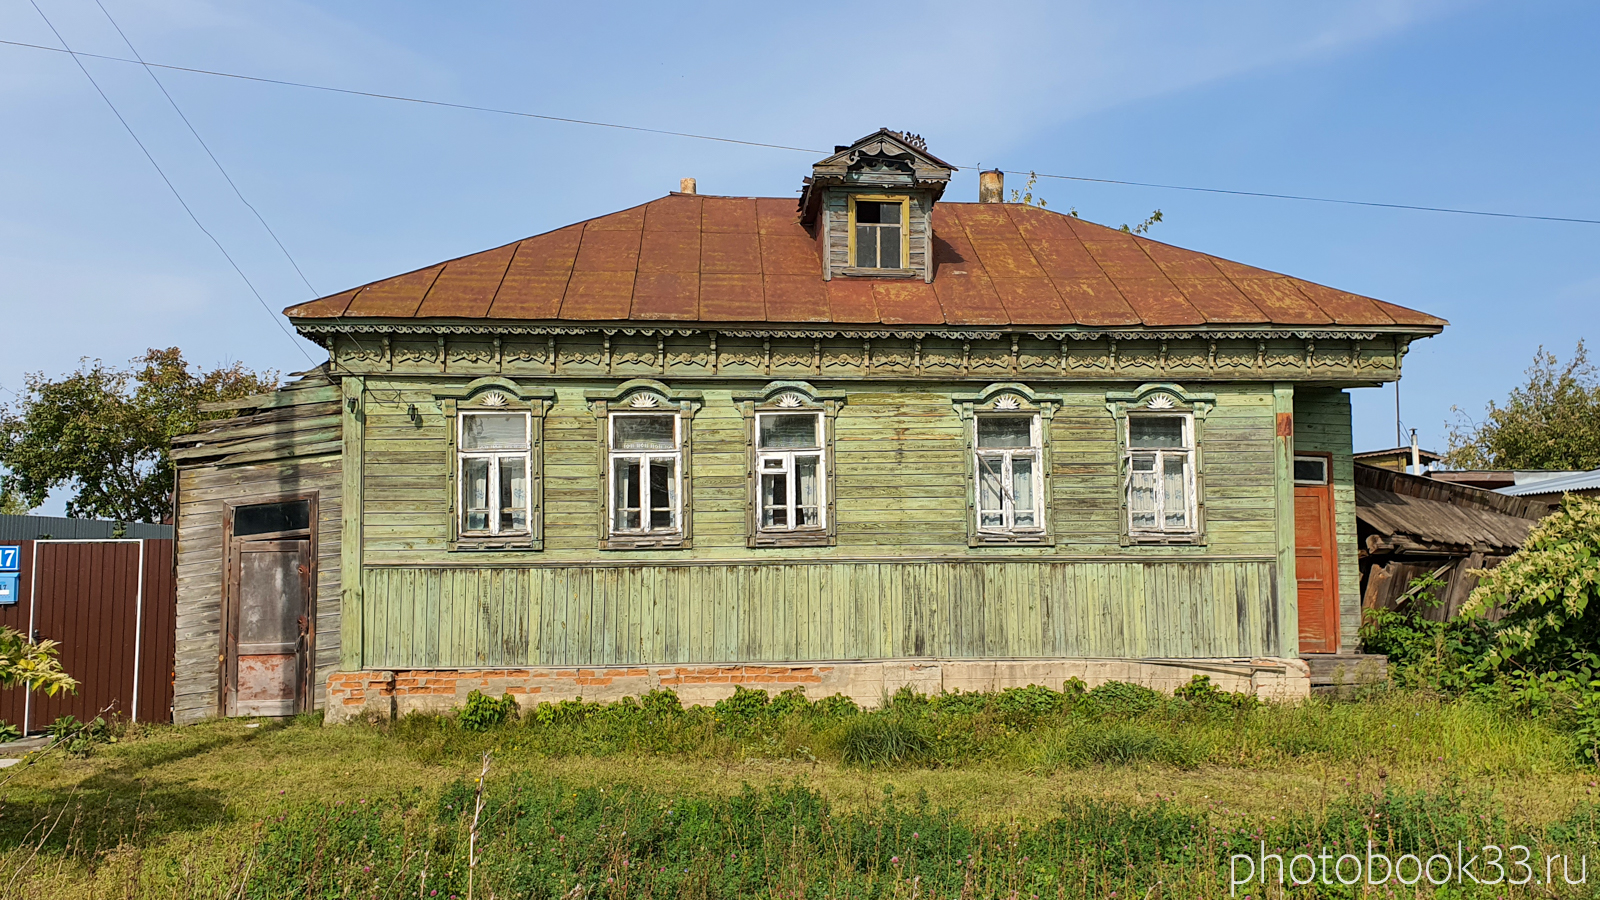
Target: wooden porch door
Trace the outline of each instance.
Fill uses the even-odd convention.
[[[289,501],[229,508],[225,525],[228,536],[228,580],[225,601],[221,713],[226,716],[289,716],[312,708],[314,666],[314,566],[313,537],[309,529],[315,504],[310,498]]]
[[[1339,648],[1339,586],[1336,536],[1330,473],[1332,456],[1325,454],[1296,454],[1293,465],[1295,510],[1296,572],[1297,583],[1299,651],[1303,653],[1336,653]]]
[[[305,709],[310,629],[308,615],[310,540],[284,541],[240,541],[237,547],[237,603],[236,626],[228,635],[230,647],[228,666],[231,675],[227,714],[231,716],[290,716]]]

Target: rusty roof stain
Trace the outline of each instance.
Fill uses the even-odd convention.
[[[933,278],[822,277],[818,243],[799,221],[793,199],[672,194],[645,204],[293,306],[284,311],[291,319],[372,318],[433,318],[547,321],[1002,327],[1206,327],[1281,326],[1441,328],[1447,321],[1415,310],[1138,236],[1054,212],[1020,204],[939,203],[932,214]]]

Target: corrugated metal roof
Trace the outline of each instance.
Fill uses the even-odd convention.
[[[1522,480],[1523,473],[1517,473],[1519,483],[1514,485],[1497,489],[1497,493],[1513,496],[1529,496],[1593,490],[1600,490],[1600,468],[1585,472],[1576,472],[1563,475]]]
[[[112,521],[24,515],[0,515],[0,542],[45,539],[100,539],[117,537],[148,539],[169,539],[175,537],[172,525],[137,523],[119,523]],[[115,533],[119,527],[125,530],[120,536]]]
[[[1163,243],[1036,207],[1018,204],[939,203],[932,212],[934,283],[917,278],[822,278],[818,244],[798,220],[794,200],[672,194],[649,203],[290,307],[284,312],[292,319],[441,317],[571,321],[673,321],[714,323],[1150,327],[1262,325],[1392,327],[1431,332],[1447,324],[1446,320],[1373,299]]]

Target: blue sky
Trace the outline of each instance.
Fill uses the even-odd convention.
[[[147,60],[357,89],[824,149],[884,126],[920,132],[944,159],[1013,170],[1600,219],[1600,3],[1367,0],[1363,2],[728,4],[227,4],[195,0],[102,0]],[[813,155],[407,104],[165,71],[166,86],[321,294],[653,199],[694,175],[703,193],[793,196]],[[180,345],[191,360],[297,371],[317,349],[286,336],[175,200],[76,66],[66,55],[0,45],[0,295],[8,338],[0,363],[0,396],[9,401],[27,372],[66,373],[83,356],[121,362],[153,346]],[[1051,204],[1115,226],[1164,210],[1152,237],[1443,315],[1454,324],[1407,357],[1403,417],[1428,446],[1440,446],[1453,405],[1475,414],[1517,382],[1540,344],[1566,357],[1600,318],[1600,226],[1466,217],[1045,180],[1037,189]],[[86,63],[195,210],[239,262],[274,312],[311,293],[139,67],[93,60]],[[93,0],[37,0],[74,49],[123,57],[130,54]],[[1393,391],[1356,391],[1357,449],[1394,443]],[[0,0],[0,39],[56,46],[57,41],[28,0]],[[976,174],[960,171],[947,196],[974,199]]]

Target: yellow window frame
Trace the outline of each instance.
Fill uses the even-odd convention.
[[[910,269],[910,205],[911,199],[909,195],[871,194],[850,194],[848,198],[847,251],[848,267],[855,268],[856,252],[857,213],[856,208],[857,201],[888,203],[898,203],[901,208],[901,262],[900,269]]]

